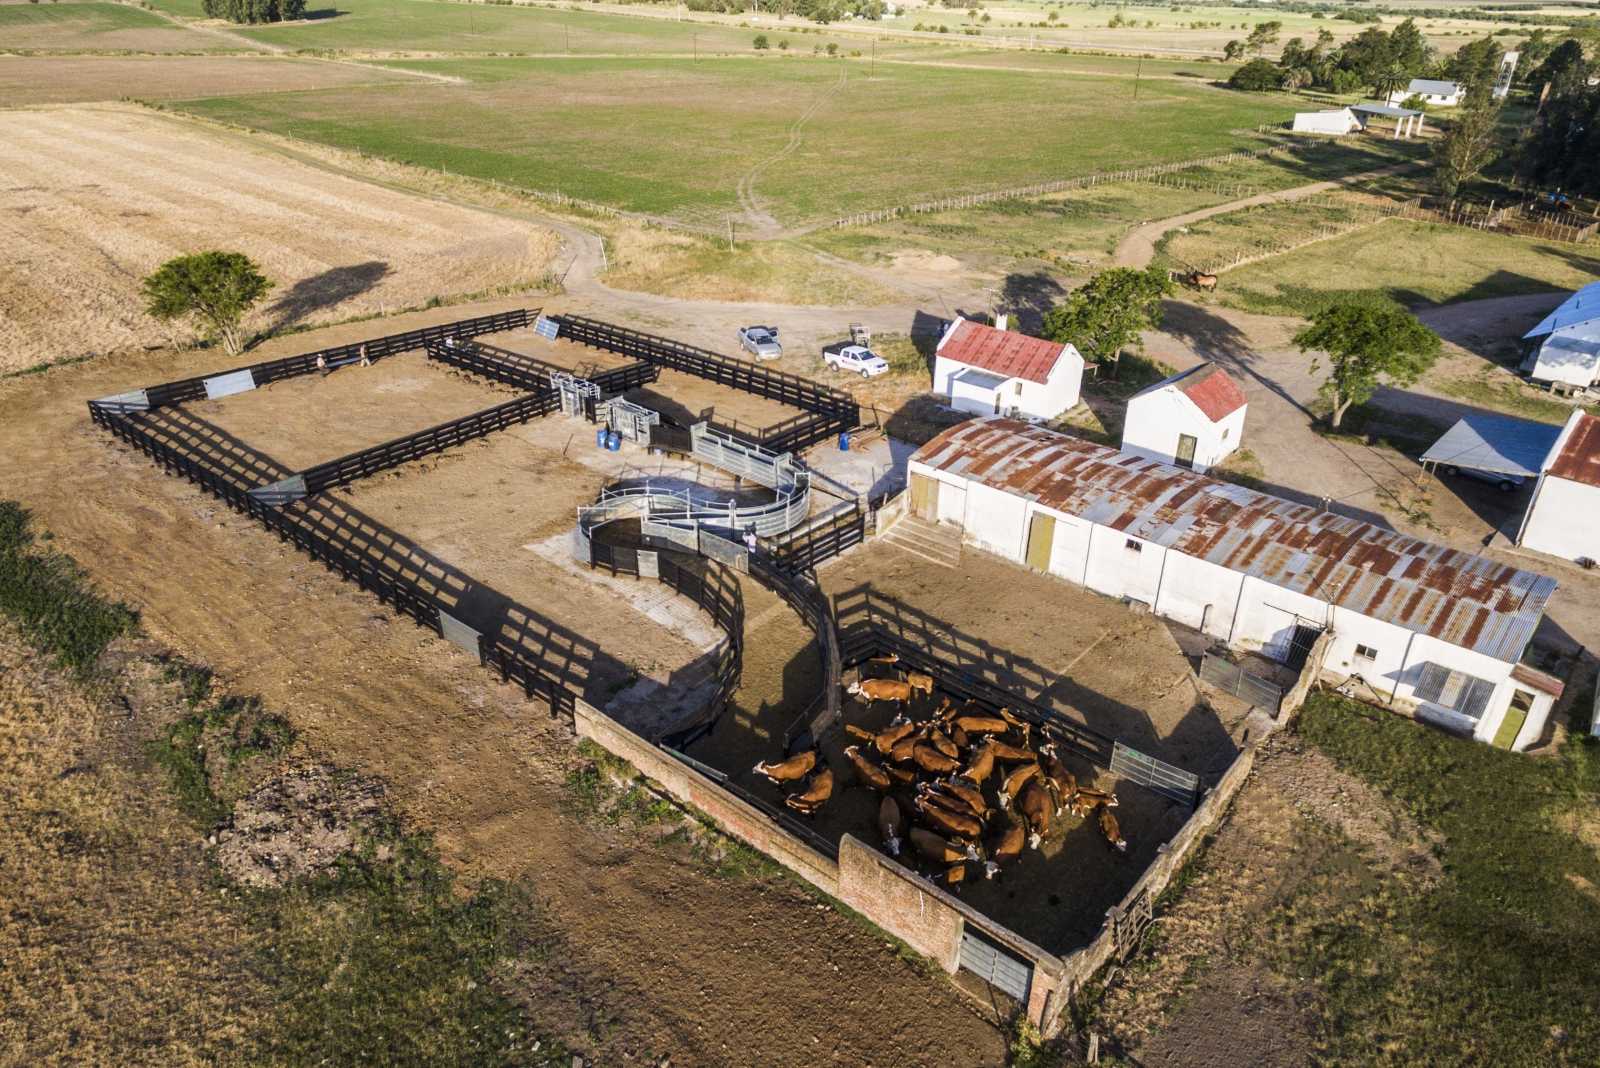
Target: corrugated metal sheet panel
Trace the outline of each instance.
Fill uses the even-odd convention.
[[[1577,414],[1575,424],[1566,442],[1549,469],[1549,474],[1594,486],[1600,486],[1600,419],[1586,414]]]
[[[1536,628],[1556,584],[1553,579],[1388,530],[1013,420],[992,416],[956,425],[923,446],[912,458],[921,464],[968,478],[1305,595],[1508,662],[1515,662]]]

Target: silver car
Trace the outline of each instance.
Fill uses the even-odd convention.
[[[738,330],[738,337],[742,348],[750,353],[758,360],[779,358],[782,354],[782,347],[779,341],[777,328],[766,326],[748,326]]]

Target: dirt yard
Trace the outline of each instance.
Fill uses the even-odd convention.
[[[12,108],[31,106],[125,99],[152,100],[178,99],[227,93],[290,91],[410,80],[381,68],[297,58],[259,56],[0,56],[0,101]]]
[[[263,330],[377,313],[467,294],[538,286],[559,244],[544,228],[400,194],[325,173],[252,148],[246,138],[130,108],[109,106],[6,112],[7,136],[0,145],[0,240],[9,250],[10,269],[0,280],[0,372],[72,357],[153,346],[189,336],[189,326],[166,327],[145,315],[139,288],[142,277],[172,256],[217,246],[250,254],[276,286],[247,324]]]
[[[899,959],[878,935],[788,881],[714,875],[685,864],[681,854],[654,847],[635,832],[571,814],[564,782],[574,765],[570,729],[490,676],[457,649],[388,612],[373,599],[95,428],[88,422],[83,399],[212,369],[212,355],[160,352],[61,368],[0,383],[0,482],[113,594],[138,604],[145,628],[216,668],[221,683],[234,693],[258,695],[293,721],[311,751],[388,783],[396,808],[417,827],[433,831],[445,860],[472,879],[493,876],[530,880],[551,923],[564,934],[549,967],[526,979],[525,996],[563,1037],[603,1064],[668,1053],[676,1064],[805,1066],[824,1064],[999,1065],[1004,1041],[943,978]],[[466,309],[442,309],[274,341],[259,354],[267,358],[509,306],[503,302]]]

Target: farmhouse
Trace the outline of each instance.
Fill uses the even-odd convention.
[[[1049,420],[1078,404],[1085,362],[1074,346],[1035,338],[1001,328],[992,327],[959,317],[947,328],[936,349],[933,391],[948,397],[951,407],[976,414],[1005,414],[1027,419]]]
[[[1404,90],[1396,90],[1390,93],[1386,101],[1392,105],[1398,104],[1413,97],[1419,97],[1424,104],[1433,106],[1448,107],[1460,105],[1465,93],[1465,88],[1458,83],[1449,81],[1425,79],[1412,79]]]
[[[912,508],[921,518],[959,525],[964,540],[1027,566],[1133,603],[1234,647],[1258,650],[1293,667],[1302,667],[1321,635],[1321,673],[1336,678],[1356,676],[1389,700],[1441,726],[1504,747],[1523,749],[1539,738],[1561,683],[1520,663],[1556,585],[1555,580],[1174,467],[1009,419],[990,417],[951,427],[917,451],[907,463]]]
[[[1220,462],[1240,445],[1248,401],[1239,387],[1218,365],[1206,363],[1153,384],[1133,396],[1128,402],[1121,444],[1121,451],[1203,472]]]
[[[1359,131],[1362,127],[1362,123],[1348,107],[1329,110],[1296,113],[1292,126],[1293,132],[1340,136]]]
[[[1589,388],[1600,374],[1600,281],[1582,287],[1523,336],[1527,346],[1521,370],[1534,380],[1564,390]]]
[[[1600,560],[1600,418],[1574,410],[1545,459],[1517,537],[1518,545],[1580,562]]]

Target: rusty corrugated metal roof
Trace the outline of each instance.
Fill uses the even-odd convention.
[[[919,449],[912,459],[929,467],[956,474],[1340,607],[1509,662],[1517,662],[1557,585],[1553,579],[1409,536],[1010,419],[990,417],[957,424]]]
[[[1551,475],[1595,486],[1600,486],[1600,419],[1585,413],[1575,413],[1576,423],[1561,450],[1557,455],[1548,470]]]

